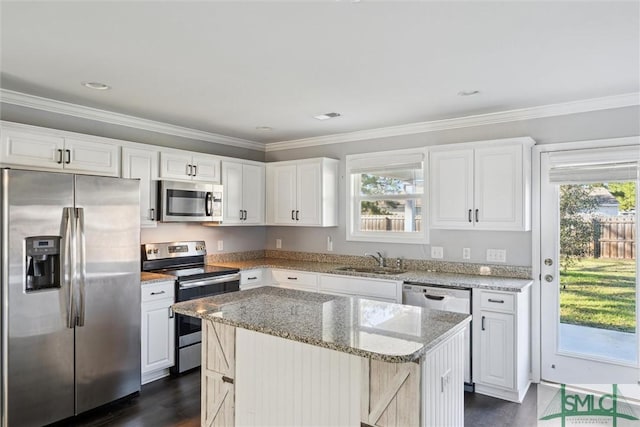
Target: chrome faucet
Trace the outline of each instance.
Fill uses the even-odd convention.
[[[385,267],[385,261],[384,257],[380,252],[376,252],[377,256],[374,254],[369,253],[365,253],[365,256],[369,256],[376,260],[378,264],[379,267]]]

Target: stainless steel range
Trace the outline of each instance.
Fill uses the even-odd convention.
[[[150,243],[142,244],[142,271],[168,274],[176,277],[175,286],[176,302],[183,301],[231,292],[238,291],[240,275],[238,269],[205,264],[206,253],[206,246],[204,241],[182,241],[178,242]],[[199,366],[201,359],[201,321],[195,318],[177,314],[176,319],[176,344],[175,365],[171,373],[181,373]]]

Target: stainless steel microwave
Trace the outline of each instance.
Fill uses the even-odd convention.
[[[161,181],[160,186],[159,209],[161,222],[221,222],[223,218],[223,186],[215,184],[165,181]]]

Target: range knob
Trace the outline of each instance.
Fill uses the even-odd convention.
[[[153,249],[153,253],[156,254],[160,253],[159,252],[159,250],[160,249],[157,248]]]

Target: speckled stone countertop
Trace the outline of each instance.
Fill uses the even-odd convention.
[[[175,281],[175,276],[168,275],[148,272],[141,272],[141,285],[151,284],[154,283],[166,281]]]
[[[520,292],[534,282],[530,279],[521,279],[491,276],[471,275],[456,273],[448,273],[416,270],[412,270],[399,274],[380,274],[346,271],[340,271],[339,269],[345,267],[345,264],[340,264],[320,262],[290,260],[279,258],[260,258],[242,261],[224,262],[216,262],[216,264],[245,270],[256,268],[276,268],[306,271],[319,273],[355,276],[407,281],[422,284],[429,284],[465,288],[479,288],[489,290]]]
[[[268,286],[259,288],[177,303],[171,306],[176,313],[207,319],[234,326],[364,357],[397,363],[416,361],[439,344],[465,327],[471,319],[471,315],[415,307],[364,299],[307,292]]]

